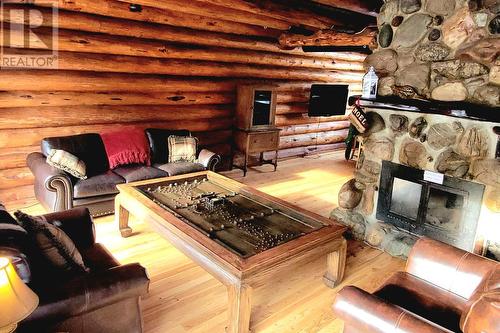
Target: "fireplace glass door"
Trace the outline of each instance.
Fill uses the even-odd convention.
[[[462,220],[464,216],[464,209],[467,205],[468,194],[465,192],[448,189],[443,189],[437,188],[431,185],[429,188],[428,195],[427,205],[425,213],[425,223],[429,225],[449,233],[455,234],[461,231],[460,228]]]

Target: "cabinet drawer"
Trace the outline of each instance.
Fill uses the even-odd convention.
[[[279,131],[274,132],[256,133],[251,133],[248,138],[249,142],[249,153],[254,153],[273,150],[277,150],[279,145]]]

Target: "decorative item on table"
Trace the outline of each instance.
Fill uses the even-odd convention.
[[[378,82],[378,77],[376,74],[373,66],[370,66],[368,72],[364,75],[363,79],[362,88],[362,97],[365,98],[376,98],[377,94]]]
[[[38,296],[27,286],[23,282],[19,277],[9,259],[1,257],[0,260],[0,303],[2,308],[0,312],[0,333],[9,333],[14,331],[17,327],[17,323],[21,321],[33,312],[36,308],[38,306],[39,300]]]

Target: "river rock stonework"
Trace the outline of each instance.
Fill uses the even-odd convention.
[[[384,96],[393,95],[405,98],[421,98],[442,101],[464,101],[500,107],[500,80],[499,76],[500,52],[500,17],[498,13],[500,5],[497,0],[480,1],[468,0],[386,0],[377,19],[380,33],[378,49],[364,61],[366,68],[373,65],[380,79],[379,95]]]
[[[339,193],[339,208],[332,211],[331,217],[348,226],[351,234],[354,238],[362,240],[395,256],[406,257],[417,238],[382,221],[377,220],[376,215],[380,176],[383,160],[441,173],[451,176],[477,182],[486,186],[483,203],[486,219],[480,220],[479,224],[500,223],[500,159],[495,158],[495,149],[498,138],[493,129],[498,124],[464,119],[452,118],[447,116],[366,108],[367,118],[376,119],[374,123],[376,128],[361,138],[364,148],[363,152],[359,158],[353,178],[344,185]],[[500,261],[500,237],[484,245],[492,254],[495,249]],[[478,236],[487,239],[492,235],[478,233]]]

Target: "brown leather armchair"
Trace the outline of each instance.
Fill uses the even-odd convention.
[[[338,294],[333,305],[333,312],[345,322],[344,333],[385,333],[389,332],[412,333],[456,332],[471,333],[500,333],[500,311],[498,307],[500,303],[500,264],[488,259],[427,238],[422,238],[414,245],[407,262],[405,272],[397,272],[384,283],[382,287],[372,294],[352,286],[345,287]]]
[[[80,208],[45,215],[48,221],[56,223],[74,241],[90,271],[86,274],[70,278],[63,278],[46,263],[29,244],[30,242],[25,233],[8,225],[15,225],[15,221],[0,207],[0,249],[9,250],[3,254],[16,258],[26,258],[30,269],[22,267],[23,277],[30,280],[28,284],[39,297],[40,303],[36,310],[20,323],[16,332],[58,332],[85,333],[100,332],[133,333],[142,332],[142,319],[139,299],[148,291],[149,279],[144,268],[138,264],[120,265],[103,246],[95,242],[94,224],[87,208]],[[31,271],[28,278],[25,271]]]

